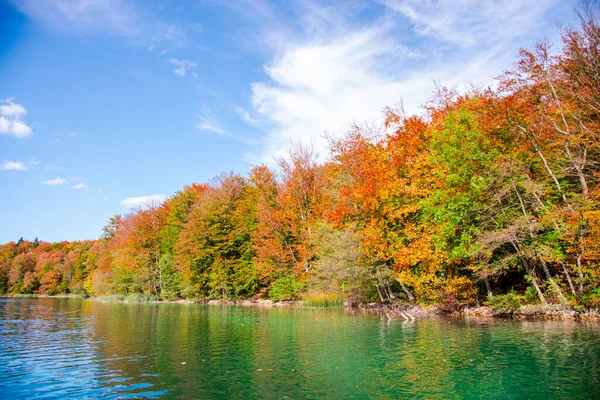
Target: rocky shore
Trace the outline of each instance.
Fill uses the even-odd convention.
[[[381,314],[389,318],[411,320],[425,317],[436,316],[467,317],[499,318],[510,319],[542,319],[565,320],[596,320],[600,321],[600,311],[595,309],[590,309],[581,311],[565,308],[559,305],[552,304],[542,305],[529,305],[521,306],[520,309],[512,312],[497,311],[490,307],[485,306],[471,307],[466,307],[449,310],[436,304],[428,307],[416,306],[406,306],[375,303],[370,303],[365,305],[355,305],[345,307],[352,312],[361,313]]]

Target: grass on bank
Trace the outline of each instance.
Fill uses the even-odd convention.
[[[338,294],[334,293],[316,292],[306,293],[302,298],[302,304],[310,307],[327,308],[340,308],[344,307],[344,302],[342,298],[340,298]]]
[[[138,303],[147,303],[154,302],[159,300],[158,296],[149,294],[145,294],[135,293],[136,294],[122,295],[113,295],[99,296],[94,299],[103,302],[115,302]]]

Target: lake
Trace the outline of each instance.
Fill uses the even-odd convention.
[[[181,397],[186,398],[284,399],[313,398],[503,398],[579,398],[583,399],[598,398],[600,391],[600,324],[553,321],[516,321],[473,319],[424,318],[411,322],[383,319],[376,315],[352,315],[340,310],[162,304],[101,303],[93,300],[41,298],[37,299],[0,299],[0,398],[129,398]]]

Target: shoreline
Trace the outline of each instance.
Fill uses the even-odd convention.
[[[513,312],[502,312],[496,311],[487,306],[471,307],[465,307],[451,311],[441,309],[439,305],[424,306],[414,305],[391,305],[373,303],[365,305],[359,305],[355,307],[345,307],[346,310],[353,310],[365,314],[382,314],[390,319],[403,319],[408,321],[412,321],[420,318],[436,316],[455,318],[468,318],[473,317],[485,319],[508,320],[551,320],[574,321],[589,321],[600,322],[600,314],[599,310],[591,309],[580,311],[563,308],[559,305],[535,305],[523,306],[520,310]]]
[[[0,295],[0,298],[19,299],[35,298],[86,299],[106,303],[149,304],[166,304],[226,306],[261,307],[290,307],[321,309],[342,309],[352,314],[380,315],[391,320],[395,319],[411,321],[421,318],[439,316],[458,318],[471,317],[513,320],[543,320],[600,321],[600,310],[594,309],[588,309],[581,311],[566,308],[555,304],[522,306],[520,310],[513,312],[504,312],[496,311],[487,306],[465,307],[450,311],[442,309],[440,305],[421,306],[417,305],[406,305],[375,303],[351,304],[345,302],[343,307],[318,307],[306,305],[303,301],[290,301],[274,302],[270,300],[254,300],[250,299],[236,300],[159,300],[133,301],[125,299],[105,298],[101,296],[63,295]]]

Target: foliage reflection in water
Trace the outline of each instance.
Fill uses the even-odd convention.
[[[553,321],[510,321],[431,318],[408,323],[375,316],[350,315],[341,311],[299,309],[163,304],[142,304],[102,303],[89,299],[0,299],[0,398],[44,396],[70,398],[95,397],[122,397],[251,398],[414,398],[593,398],[600,390],[600,325]]]

